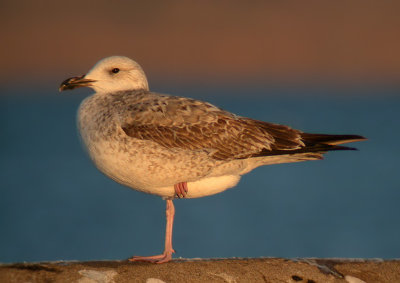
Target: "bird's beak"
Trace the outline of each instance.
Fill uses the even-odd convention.
[[[93,85],[90,83],[96,82],[96,80],[87,79],[83,78],[86,76],[84,75],[81,76],[77,77],[72,77],[67,79],[62,82],[59,88],[59,91],[70,90],[80,87],[85,87]]]

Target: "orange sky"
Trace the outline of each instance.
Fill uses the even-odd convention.
[[[230,82],[241,83],[271,81],[328,81],[366,83],[373,82],[398,82],[400,74],[400,1],[255,1],[104,1],[51,1],[3,0],[0,4],[1,64],[0,85],[32,83],[41,84],[53,80],[59,80],[88,71],[97,60],[110,55],[123,55],[133,58],[142,65],[150,81],[164,81],[176,83],[225,83]]]

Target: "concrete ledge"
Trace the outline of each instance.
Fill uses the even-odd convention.
[[[233,258],[235,259],[177,259],[165,264],[156,264],[122,261],[110,261],[70,262],[63,261],[55,262],[0,264],[0,282],[72,282],[83,283],[142,282],[151,283],[174,282],[226,282],[230,283],[239,282],[303,282],[307,283],[336,282],[358,283],[367,282],[400,282],[400,260],[387,260],[373,259],[369,260],[355,259],[293,259],[271,258],[249,259]]]

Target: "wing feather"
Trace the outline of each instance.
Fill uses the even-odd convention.
[[[121,126],[125,133],[130,137],[145,140],[150,140],[168,148],[175,148],[204,151],[216,160],[227,160],[248,158],[254,156],[268,155],[268,152],[297,150],[305,146],[301,140],[301,132],[282,125],[274,124],[237,116],[214,106],[208,103],[186,98],[162,95],[148,95],[146,99],[142,100],[123,114]]]

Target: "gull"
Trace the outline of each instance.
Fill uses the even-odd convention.
[[[259,166],[322,159],[325,152],[337,150],[355,150],[355,148],[339,145],[345,143],[366,140],[360,135],[334,135],[305,133],[284,125],[275,124],[239,116],[217,107],[209,103],[193,99],[151,92],[144,72],[138,63],[124,56],[112,56],[100,60],[86,75],[69,78],[62,82],[59,91],[70,90],[80,87],[90,87],[96,92],[82,101],[79,108],[77,120],[81,139],[90,157],[98,169],[116,182],[139,191],[159,196],[166,200],[166,227],[164,252],[160,255],[144,257],[135,255],[129,261],[147,261],[157,263],[162,263],[170,261],[174,252],[172,245],[172,233],[175,210],[173,202],[174,198],[194,198],[203,197],[219,193],[235,186],[243,175]]]

